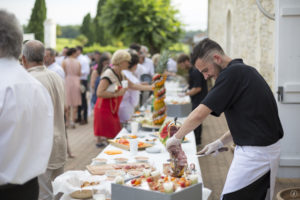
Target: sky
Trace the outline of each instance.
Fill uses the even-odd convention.
[[[98,0],[46,0],[47,12],[47,18],[54,19],[55,22],[60,25],[81,25],[83,18],[89,12],[93,18],[96,14]],[[171,0],[171,4],[180,11],[178,17],[185,25],[185,30],[205,30],[207,26],[207,0]],[[28,23],[35,0],[0,0],[0,8],[3,8],[15,14],[21,23],[22,24],[26,24]]]

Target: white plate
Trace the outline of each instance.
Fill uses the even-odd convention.
[[[152,147],[146,148],[146,152],[151,153],[160,153],[161,152],[161,148],[157,147],[153,146],[155,147]]]

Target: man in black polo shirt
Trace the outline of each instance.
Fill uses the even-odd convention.
[[[207,84],[201,72],[198,70],[191,64],[189,56],[185,54],[180,54],[177,60],[177,62],[178,66],[183,69],[188,71],[189,74],[188,81],[189,84],[188,91],[184,94],[190,96],[192,105],[192,110],[194,110],[201,102],[207,94]],[[201,144],[202,124],[200,124],[194,131],[196,143],[197,146]]]
[[[219,44],[207,38],[199,43],[193,50],[192,61],[200,72],[204,75],[205,79],[214,78],[216,81],[214,86],[202,102],[188,117],[177,133],[167,141],[167,149],[170,151],[177,147],[181,149],[181,139],[195,128],[210,114],[217,116],[224,112],[228,123],[229,129],[222,137],[204,147],[199,153],[207,155],[216,152],[226,144],[233,140],[236,145],[234,157],[229,170],[222,194],[221,199],[240,200],[257,200],[272,199],[274,189],[276,173],[277,173],[280,153],[280,140],[283,136],[283,131],[279,117],[276,102],[271,90],[266,82],[256,69],[243,63],[241,59],[232,59],[225,54]],[[177,160],[179,165],[186,165],[186,156],[181,156]]]

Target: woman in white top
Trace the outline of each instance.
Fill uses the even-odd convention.
[[[139,101],[139,97],[140,91],[132,89],[128,89],[124,95],[121,104],[120,103],[119,114],[120,122],[123,123],[127,122],[131,117],[134,112],[134,108],[138,105]],[[126,78],[130,81],[135,84],[139,84],[140,82],[138,78],[134,75],[135,70],[136,70],[139,59],[139,58],[136,52],[130,51],[131,57],[130,66],[129,64],[128,70],[124,70],[122,71]]]

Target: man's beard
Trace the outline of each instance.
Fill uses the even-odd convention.
[[[222,69],[221,65],[216,64],[218,63],[213,63],[213,65],[215,69],[215,75],[214,76],[210,76],[207,78],[208,80],[212,78],[214,78],[216,80],[219,75],[219,74],[222,70]]]
[[[222,70],[222,69],[221,65],[216,64],[218,63],[213,63],[214,66],[216,70],[218,76],[219,74]]]

